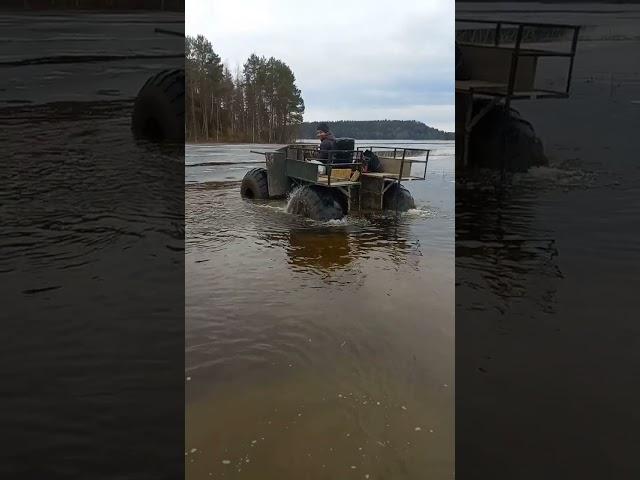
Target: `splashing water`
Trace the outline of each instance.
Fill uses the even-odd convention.
[[[287,204],[285,210],[288,213],[293,213],[298,209],[300,202],[300,196],[302,187],[294,187],[296,188],[289,193],[288,198]]]

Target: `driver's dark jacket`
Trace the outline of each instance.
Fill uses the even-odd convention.
[[[335,150],[336,146],[336,137],[330,132],[327,137],[322,140],[320,144],[318,158],[320,160],[326,160],[330,157],[328,151]]]

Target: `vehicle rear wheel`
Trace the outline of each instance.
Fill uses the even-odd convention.
[[[267,199],[270,197],[268,188],[267,171],[263,168],[253,168],[246,173],[241,184],[241,195],[243,198],[254,199]]]
[[[478,167],[484,168],[501,169],[503,164],[507,171],[516,172],[526,172],[530,167],[548,164],[542,143],[530,122],[522,118],[517,110],[496,106],[481,119],[473,129],[470,140],[470,156],[473,164]],[[486,103],[479,101],[473,106],[476,111],[482,108]]]
[[[288,205],[288,212],[300,215],[319,221],[325,221],[342,218],[346,213],[331,190],[332,189],[312,186],[303,186],[293,192]]]
[[[415,202],[410,192],[402,185],[396,184],[388,189],[385,193],[383,199],[383,208],[386,210],[396,210],[404,212],[415,207]]]
[[[185,94],[185,74],[183,69],[176,69],[172,70],[164,70],[149,78],[138,93],[134,105],[131,128],[136,137],[160,142],[184,144],[185,132],[184,98]]]

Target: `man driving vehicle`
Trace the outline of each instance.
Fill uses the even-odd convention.
[[[336,139],[326,123],[320,123],[317,127],[316,135],[320,138],[321,143],[320,144],[318,158],[321,160],[326,160],[330,157],[328,151],[335,150],[336,148]]]

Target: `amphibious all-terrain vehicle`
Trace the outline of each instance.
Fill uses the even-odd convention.
[[[567,25],[480,19],[464,19],[456,18],[456,64],[455,68],[456,86],[456,168],[477,167],[495,168],[512,171],[524,171],[531,167],[547,163],[541,140],[537,136],[532,125],[512,107],[513,101],[568,98],[569,94],[580,27],[575,25]],[[555,61],[552,79],[541,85],[540,70],[543,60]]]
[[[319,152],[318,145],[297,143],[288,145],[271,152],[253,152],[264,154],[266,158],[266,168],[252,168],[245,176],[241,184],[241,196],[247,199],[259,199],[282,198],[295,191],[289,202],[289,212],[322,221],[341,218],[354,210],[382,210],[405,211],[415,207],[415,203],[410,193],[401,183],[407,181],[425,180],[430,150],[387,146],[355,147],[354,139],[337,139],[335,150]],[[420,171],[418,176],[413,173],[414,166]]]

